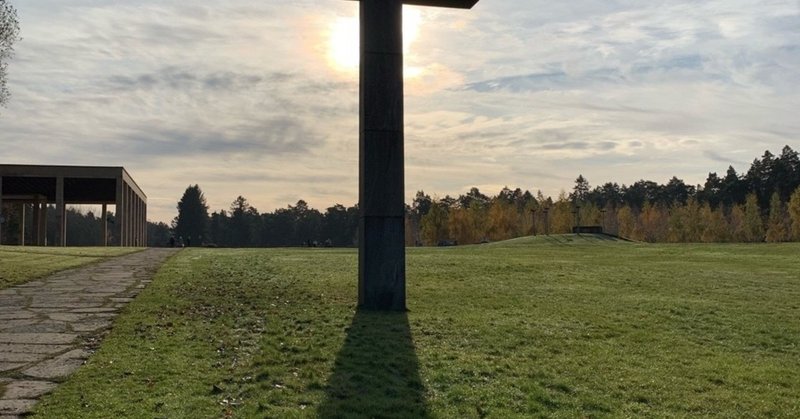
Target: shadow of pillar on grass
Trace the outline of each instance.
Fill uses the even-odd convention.
[[[325,418],[377,417],[384,418],[425,418],[429,416],[425,400],[425,388],[419,376],[419,366],[406,313],[390,313],[359,310],[354,316],[343,346],[337,355],[333,372],[326,386],[326,398],[318,410],[318,417]]]

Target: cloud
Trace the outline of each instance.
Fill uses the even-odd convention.
[[[796,0],[735,0],[636,2],[512,0],[479,2],[472,11],[420,8],[420,32],[405,58],[415,74],[406,83],[406,185],[410,197],[418,188],[440,195],[461,193],[474,184],[493,194],[506,184],[556,194],[581,173],[596,185],[607,180],[628,184],[642,178],[667,180],[674,174],[690,183],[702,182],[708,172],[723,170],[732,162],[740,173],[754,157],[792,143],[800,129],[795,109],[800,109],[800,12]],[[3,162],[58,164],[110,164],[126,166],[151,198],[153,219],[171,220],[176,201],[187,184],[200,183],[213,209],[226,208],[239,193],[264,211],[304,199],[322,209],[336,202],[351,204],[358,198],[358,76],[328,67],[326,32],[335,18],[355,16],[358,2],[299,0],[291,2],[140,0],[124,3],[108,0],[32,0],[18,3],[23,38],[9,67],[9,85],[14,97],[0,117]]]
[[[472,90],[479,92],[489,92],[503,89],[507,89],[513,92],[528,91],[551,90],[563,86],[568,79],[567,74],[562,71],[556,72],[532,74],[506,77],[474,83],[470,83],[464,86],[465,89]]]
[[[716,162],[721,163],[725,165],[730,165],[743,166],[747,163],[730,158],[723,155],[723,154],[713,150],[705,150],[702,155],[710,160]],[[752,157],[755,158],[755,156]]]
[[[606,151],[616,149],[617,143],[610,141],[598,142],[576,141],[567,141],[569,142],[557,143],[549,143],[541,146],[541,150],[559,150],[576,151],[593,149]]]
[[[170,129],[152,129],[123,135],[114,148],[115,153],[121,152],[144,157],[157,157],[162,160],[175,156],[187,156],[202,155],[207,157],[216,155],[235,156],[252,153],[275,155],[306,153],[322,143],[323,139],[316,137],[299,120],[280,118],[260,121],[251,125],[234,126],[226,130],[212,130],[206,131]]]
[[[120,91],[161,89],[194,90],[200,89],[213,91],[217,90],[230,91],[237,91],[255,88],[263,82],[274,83],[287,83],[293,75],[279,72],[265,75],[240,73],[229,71],[200,74],[174,67],[166,67],[155,72],[133,76],[123,75],[117,75],[109,76],[106,88]]]

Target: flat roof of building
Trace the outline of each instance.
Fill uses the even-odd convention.
[[[56,179],[60,177],[64,179],[64,201],[73,204],[113,204],[116,200],[117,179],[121,179],[145,202],[146,196],[133,179],[123,167],[93,166],[39,165],[0,164],[0,176],[2,183],[2,193],[3,199],[12,199],[19,197],[39,196],[44,198],[49,202],[56,202]]]

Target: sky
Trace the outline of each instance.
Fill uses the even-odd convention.
[[[580,173],[594,186],[610,181],[627,184],[643,179],[664,183],[675,175],[690,184],[702,184],[710,171],[724,173],[730,164],[741,173],[767,149],[777,154],[785,144],[800,150],[800,0],[600,1],[480,0],[472,11],[404,6],[406,195],[409,203],[418,189],[439,197],[464,193],[474,186],[493,196],[505,185],[555,195],[571,188]],[[22,38],[8,69],[9,104],[0,110],[0,163],[124,166],[148,196],[148,219],[169,222],[176,214],[176,205],[187,185],[200,184],[212,211],[224,209],[240,194],[262,213],[304,200],[320,211],[336,203],[352,206],[358,197],[358,2],[338,0],[247,1],[107,0],[10,0],[18,11]]]

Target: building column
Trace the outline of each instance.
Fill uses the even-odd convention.
[[[56,240],[56,246],[66,246],[66,213],[64,197],[64,177],[57,177],[56,184],[56,206],[58,225]]]
[[[143,228],[144,246],[147,247],[148,245],[148,240],[147,209],[147,204],[145,200],[143,200],[143,221],[144,225]]]
[[[141,230],[142,246],[147,248],[146,233],[147,228],[146,215],[146,205],[144,199],[140,199],[141,211]]]
[[[40,213],[41,214],[39,232],[39,242],[41,246],[47,246],[47,221],[48,203],[46,199],[41,205],[42,205]]]
[[[402,22],[402,0],[360,0],[360,40],[359,195],[359,306],[366,309],[401,311],[406,310],[405,263],[404,133]]]
[[[134,237],[135,229],[135,208],[134,195],[131,188],[128,185],[127,189],[128,199],[128,246],[135,246],[135,235]]]
[[[139,244],[142,248],[146,246],[145,237],[145,232],[146,224],[145,217],[144,202],[140,196],[139,198],[139,237],[140,241]]]
[[[37,197],[32,206],[32,222],[31,241],[32,245],[37,246],[41,245],[39,241],[40,233],[40,218],[41,214],[40,209],[40,201]]]
[[[126,186],[123,182],[122,188],[123,200],[122,198],[121,225],[121,233],[120,235],[122,246],[127,246],[128,234],[128,228],[128,198]]]
[[[127,189],[127,185],[123,184],[123,196],[124,194],[123,204],[124,212],[123,210],[124,219],[123,223],[124,233],[122,234],[123,238],[123,246],[129,246],[129,211],[130,213],[129,197]]]
[[[19,242],[19,246],[25,246],[25,239],[26,209],[26,204],[23,202],[19,204],[20,209]]]
[[[116,182],[115,215],[115,222],[114,231],[117,237],[117,242],[119,246],[124,246],[124,218],[125,214],[124,205],[125,198],[124,189],[124,183],[121,177],[117,177]]]
[[[137,223],[138,227],[137,231],[138,241],[138,246],[143,247],[142,220],[142,202],[141,198],[137,196],[137,210],[138,208],[137,215],[138,213],[137,219]]]
[[[126,246],[132,246],[133,240],[132,234],[133,230],[133,206],[131,190],[127,185],[125,185],[126,201]]]
[[[107,209],[107,204],[103,203],[101,211],[101,223],[102,229],[101,227],[102,239],[102,246],[107,247],[108,245],[108,240],[107,242],[108,234]]]
[[[140,242],[140,214],[139,201],[138,197],[132,189],[133,202],[134,204],[134,220],[133,224],[134,230],[134,246],[139,248]]]

